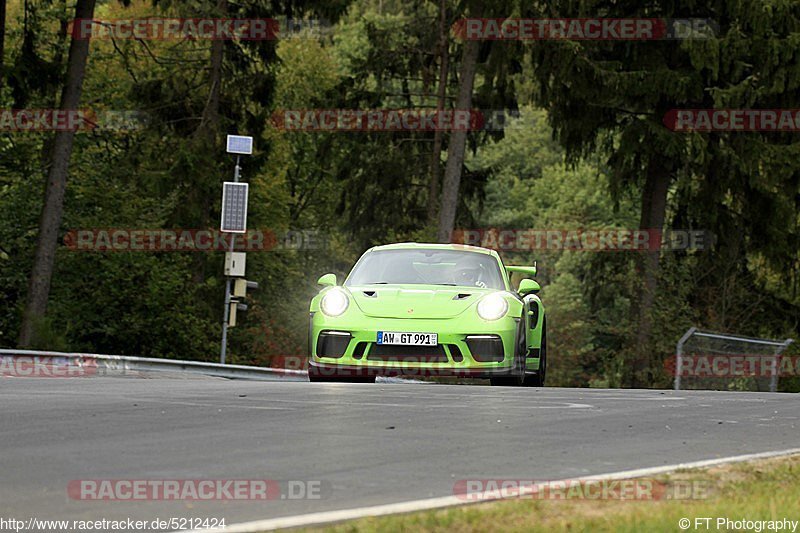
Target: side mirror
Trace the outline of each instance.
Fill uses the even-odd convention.
[[[538,293],[541,289],[540,285],[535,280],[527,279],[521,280],[519,285],[518,292],[521,295],[534,294]]]
[[[331,273],[323,275],[319,278],[317,283],[321,285],[328,286],[336,286],[337,282],[336,274]]]

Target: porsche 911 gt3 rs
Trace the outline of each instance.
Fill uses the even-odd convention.
[[[374,381],[376,376],[448,376],[488,378],[493,385],[544,385],[547,362],[545,309],[538,295],[541,286],[531,278],[536,274],[536,266],[505,266],[496,252],[485,248],[452,244],[401,243],[370,248],[357,262],[343,284],[338,285],[335,274],[324,274],[317,282],[325,287],[311,300],[309,336],[309,376],[311,381]],[[510,272],[519,272],[526,276],[515,292],[510,285]]]

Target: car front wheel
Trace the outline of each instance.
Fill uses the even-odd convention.
[[[490,377],[490,382],[492,386],[521,386],[525,385],[526,375],[524,370],[527,352],[525,337],[524,323],[522,320],[518,329],[515,353],[515,362],[516,370],[514,374],[509,376]]]
[[[546,335],[547,331],[546,324],[546,317],[544,317],[542,325],[542,333],[540,353],[539,369],[536,373],[527,375],[525,384],[528,386],[539,387],[544,387],[545,383],[547,364],[547,348],[546,350],[547,342]]]

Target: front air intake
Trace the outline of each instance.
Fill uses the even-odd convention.
[[[466,342],[469,349],[474,360],[478,362],[501,362],[504,358],[504,352],[502,340],[498,335],[471,335],[466,337]]]
[[[329,331],[321,331],[317,341],[317,356],[322,357],[329,357],[338,358],[343,356],[351,340],[351,336],[349,332]]]

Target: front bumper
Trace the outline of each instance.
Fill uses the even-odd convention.
[[[496,321],[454,319],[415,319],[365,318],[357,321],[328,317],[321,313],[312,313],[310,318],[309,357],[310,371],[341,377],[404,376],[449,376],[483,378],[512,374],[515,367],[515,345],[519,319],[508,316]],[[377,331],[437,333],[437,347],[394,346],[377,345]]]
[[[369,378],[381,376],[386,377],[456,377],[476,379],[486,379],[494,377],[509,376],[513,373],[513,367],[502,367],[481,369],[469,368],[460,368],[453,366],[409,366],[401,364],[387,365],[375,365],[371,364],[353,365],[322,363],[309,359],[309,372],[318,376],[337,378]]]

